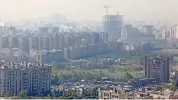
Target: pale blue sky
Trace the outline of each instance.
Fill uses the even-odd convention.
[[[178,19],[178,0],[0,0],[0,16],[1,14],[3,20],[13,20],[23,18],[27,19],[45,17],[53,13],[60,13],[67,16],[69,19],[76,20],[100,20],[102,15],[105,14],[105,9],[102,7],[105,5],[114,5],[117,7],[110,8],[109,12],[112,14],[116,13],[118,10],[121,14],[125,14],[126,19],[134,18],[133,19],[149,20],[158,19],[168,19],[177,21]]]

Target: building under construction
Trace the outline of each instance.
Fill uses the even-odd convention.
[[[123,17],[124,16],[120,15],[116,14],[118,15],[104,15],[102,21],[103,19],[103,23],[101,24],[103,24],[103,28],[104,32],[108,33],[108,36],[111,37],[120,38],[121,36],[121,34],[123,27],[124,24]]]

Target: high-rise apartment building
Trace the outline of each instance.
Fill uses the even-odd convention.
[[[159,80],[161,82],[169,82],[169,58],[165,58],[157,56],[158,57],[148,58],[146,55],[145,60],[145,76],[149,78],[155,78]]]
[[[132,24],[126,24],[128,25],[124,25],[124,31],[121,35],[121,38],[126,39],[126,40],[134,37],[135,33],[134,35],[134,30]]]
[[[143,28],[143,32],[144,34],[153,35],[153,25],[144,25]]]
[[[19,46],[19,41],[17,36],[12,36],[11,38],[10,36],[9,43],[9,48],[18,48]]]
[[[28,63],[14,63],[10,62],[0,61],[0,95],[3,96],[14,96],[18,95],[18,93],[24,90],[29,92],[30,93],[42,93],[46,91],[50,91],[51,79],[51,66],[47,65],[32,64]]]
[[[50,27],[49,29],[49,33],[59,33],[59,27]]]
[[[172,39],[177,39],[178,37],[178,26],[175,26],[169,29],[170,37]]]
[[[59,27],[39,27],[39,33],[47,33],[45,34],[52,33],[59,33]]]
[[[103,28],[105,33],[108,33],[109,37],[115,37],[120,38],[121,36],[122,31],[124,22],[123,20],[123,16],[121,15],[107,15],[103,16]]]
[[[59,38],[60,40],[59,36],[61,35],[57,34],[52,34],[51,37],[51,50],[55,49],[58,50],[59,50]]]
[[[0,25],[0,34],[9,34],[10,30],[12,30],[10,27],[2,25]]]
[[[39,42],[41,43],[41,49],[39,50],[50,50],[50,36],[46,35],[48,36],[43,36],[39,39],[43,42]]]
[[[40,40],[39,42],[40,39],[39,38],[41,37],[36,36],[30,37],[29,40],[29,44],[30,48],[29,46],[30,50],[39,50],[40,48],[39,49],[39,44]]]
[[[30,47],[30,42],[28,37],[27,36],[23,36],[19,38],[19,47],[22,51],[27,52],[29,53]]]
[[[39,33],[49,33],[49,27],[39,27]]]
[[[9,37],[7,36],[3,36],[1,37],[0,38],[0,48],[8,48],[9,46]]]

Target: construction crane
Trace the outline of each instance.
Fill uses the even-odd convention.
[[[114,7],[116,6],[111,6],[105,5],[104,7],[106,10],[106,15],[108,15],[108,12],[110,11],[108,11],[110,7]]]

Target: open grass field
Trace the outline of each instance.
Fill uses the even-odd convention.
[[[103,70],[93,70],[95,71],[91,70],[89,70],[87,71],[92,72],[96,74],[100,74],[100,72],[105,73],[103,74],[107,75],[112,78],[120,78],[124,77],[126,72],[121,71],[111,72],[106,69],[101,69]],[[131,73],[135,78],[142,77],[144,76],[144,72],[142,71],[132,71]],[[85,71],[86,71],[86,70],[85,69]]]
[[[103,75],[106,75],[112,78],[123,78],[124,77],[126,72],[120,71],[110,72],[109,70],[105,69],[97,69],[93,70],[58,70],[57,73],[58,75],[62,74],[75,75],[77,73],[90,73],[97,76],[98,74],[99,76],[102,72]],[[144,75],[144,71],[133,71],[130,73],[134,76],[133,77],[137,78],[145,76]]]
[[[170,55],[174,55],[172,54],[178,55],[178,49],[164,49],[163,50],[152,52],[154,53],[163,54]]]

